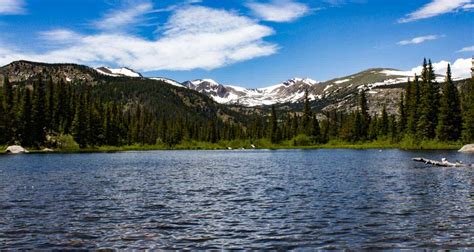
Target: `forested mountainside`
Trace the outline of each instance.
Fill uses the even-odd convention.
[[[43,145],[49,136],[72,134],[75,129],[82,146],[107,144],[112,145],[138,143],[155,144],[158,139],[169,144],[179,143],[186,133],[190,139],[206,141],[220,138],[219,134],[238,134],[234,132],[242,129],[248,118],[214,101],[208,97],[195,91],[171,85],[163,81],[144,78],[116,77],[102,74],[89,67],[72,64],[49,64],[19,61],[0,68],[2,83],[2,110],[6,111],[3,119],[5,132],[7,136],[3,136],[3,142],[20,141],[27,145]],[[27,135],[33,139],[23,140]],[[29,132],[35,132],[35,127],[37,132],[30,136]]]
[[[217,104],[206,96],[188,89],[177,88],[161,80],[143,78],[138,74],[140,78],[134,78],[123,75],[110,73],[106,73],[104,69],[98,70],[83,65],[69,64],[51,64],[23,61],[17,61],[0,68],[0,78],[2,82],[5,76],[16,86],[31,85],[40,78],[44,81],[50,80],[54,83],[64,82],[66,86],[70,85],[75,86],[82,84],[93,87],[97,85],[100,85],[96,92],[101,98],[115,102],[128,103],[140,103],[146,107],[146,109],[159,114],[167,114],[171,111],[175,111],[170,116],[182,114],[194,118],[208,119],[212,117],[217,117],[227,120],[233,120],[237,121],[242,120],[237,114],[231,111],[224,106]]]
[[[399,76],[396,82],[389,85],[379,79],[372,79],[384,69],[370,70],[371,74],[357,74],[352,77],[353,81],[343,88],[334,85],[348,83],[347,79],[332,81],[324,86],[309,84],[323,91],[321,97],[312,97],[310,88],[304,89],[303,102],[274,105],[270,107],[251,108],[237,105],[225,105],[217,103],[205,95],[162,78],[154,79],[139,77],[127,77],[121,74],[103,74],[89,67],[70,64],[48,64],[19,61],[0,68],[2,80],[0,92],[0,145],[16,143],[37,148],[43,147],[64,148],[64,144],[73,141],[83,148],[92,148],[96,146],[153,145],[165,145],[171,148],[180,143],[194,141],[212,143],[222,141],[245,140],[252,142],[268,139],[270,143],[296,146],[322,144],[334,141],[357,143],[379,140],[385,140],[395,144],[405,140],[414,143],[435,140],[445,142],[474,141],[474,84],[473,79],[456,82],[452,80],[449,66],[444,82],[436,75],[430,62],[424,61],[421,77],[415,76],[406,84]]]

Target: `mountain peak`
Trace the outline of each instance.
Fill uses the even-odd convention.
[[[283,84],[287,86],[294,84],[301,83],[309,85],[314,85],[319,83],[321,82],[308,78],[300,78],[296,77],[288,80],[282,83]]]

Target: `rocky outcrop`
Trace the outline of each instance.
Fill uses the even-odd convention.
[[[28,153],[28,151],[24,148],[22,146],[14,145],[13,146],[9,146],[6,150],[5,152],[9,154],[15,154]]]
[[[463,146],[459,151],[459,152],[466,153],[474,153],[474,144],[470,144]]]

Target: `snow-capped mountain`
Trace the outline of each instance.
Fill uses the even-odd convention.
[[[188,88],[200,92],[209,96],[219,103],[228,104],[237,104],[247,106],[269,105],[279,103],[295,102],[302,99],[306,90],[319,83],[317,81],[307,78],[296,78],[265,88],[252,89],[229,85],[223,85],[211,79],[204,79],[184,82],[183,85]]]
[[[415,74],[420,75],[423,68],[419,66],[407,71],[403,71],[389,68],[376,68],[370,69],[351,75],[322,82],[320,82],[307,78],[294,78],[275,85],[263,88],[252,89],[231,85],[222,84],[212,79],[199,79],[180,83],[174,80],[162,77],[147,78],[150,79],[160,81],[174,86],[186,88],[197,91],[210,97],[218,103],[241,105],[251,107],[265,105],[271,105],[279,103],[294,103],[303,101],[306,89],[311,100],[331,101],[331,103],[337,103],[345,99],[352,97],[361,90],[367,91],[373,95],[382,94],[381,89],[391,86],[396,87],[397,84],[406,83],[409,78],[413,79]],[[458,59],[452,66],[454,80],[466,79],[470,76],[471,59]],[[119,77],[123,76],[134,77],[143,77],[140,73],[127,68],[114,69],[112,68],[102,67],[95,69],[99,72],[106,75]],[[440,83],[444,81],[446,69],[448,62],[442,61],[433,65],[436,74],[436,81]]]
[[[141,77],[143,76],[139,73],[129,68],[124,67],[120,68],[98,67],[100,68],[96,68],[96,71],[104,75],[106,75],[116,77]]]

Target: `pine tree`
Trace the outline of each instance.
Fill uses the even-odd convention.
[[[272,143],[276,143],[280,142],[279,132],[277,115],[276,114],[276,110],[274,105],[272,105],[271,113],[270,124],[271,128],[270,129],[270,138]]]
[[[89,130],[88,143],[93,146],[99,146],[103,144],[104,142],[103,125],[102,123],[100,111],[98,110],[98,106],[101,106],[97,103],[96,103],[89,105],[89,127],[88,125]]]
[[[52,131],[57,130],[55,126],[56,125],[55,120],[55,112],[57,111],[56,96],[54,85],[52,78],[53,77],[49,77],[47,84],[47,103],[46,124],[49,130]]]
[[[363,136],[366,135],[365,130],[365,122],[363,118],[362,114],[360,111],[356,111],[354,117],[353,125],[352,127],[350,126],[346,128],[352,128],[353,130],[350,139],[355,142],[357,141],[364,140],[367,138]],[[350,122],[352,121],[347,121]]]
[[[379,131],[379,135],[382,136],[387,136],[389,132],[390,127],[389,122],[389,118],[386,110],[386,106],[384,104],[382,111],[381,119],[379,127],[380,127]]]
[[[358,140],[366,140],[368,137],[368,131],[370,123],[371,117],[370,119],[368,104],[366,96],[365,91],[362,91],[360,94],[359,107],[360,105],[360,128],[358,131],[358,137],[357,135]]]
[[[5,133],[4,137],[7,143],[13,143],[15,138],[15,124],[14,103],[15,105],[13,87],[9,80],[8,76],[4,77],[3,87],[4,95],[4,110],[5,112],[4,117]]]
[[[308,90],[305,90],[304,103],[303,115],[302,122],[302,129],[303,133],[309,135],[311,130],[310,128],[311,112],[310,103],[308,95]]]
[[[458,91],[452,80],[451,75],[451,68],[448,63],[447,73],[445,82],[443,86],[443,91],[440,102],[440,107],[439,120],[437,128],[437,136],[439,140],[444,141],[455,141],[459,139],[461,135],[462,126],[462,122],[460,102]]]
[[[314,143],[320,143],[322,142],[320,125],[318,120],[316,116],[316,115],[313,114],[311,122],[311,131],[310,135],[312,138]]]
[[[34,85],[34,93],[32,117],[33,117],[33,124],[34,122],[32,133],[32,138],[34,143],[37,147],[44,145],[46,138],[46,121],[45,117],[46,109],[45,110],[46,100],[45,85],[41,78],[39,78]]]
[[[462,138],[464,143],[474,143],[474,74],[471,80],[467,84],[464,90],[462,109],[463,107],[463,125]]]
[[[87,147],[87,135],[88,137],[87,130],[86,113],[85,100],[84,95],[80,95],[78,100],[78,104],[76,110],[75,117],[73,121],[72,128],[72,132],[74,139],[79,145],[80,148],[83,148]]]
[[[6,124],[5,126],[6,121],[5,117],[6,117],[5,113],[5,109],[3,99],[4,96],[3,95],[2,89],[0,89],[0,144],[2,145],[6,143],[7,142],[6,137]]]
[[[292,120],[291,125],[291,134],[293,137],[298,135],[299,133],[299,119],[297,115],[294,115],[291,120]]]
[[[31,94],[30,89],[26,88],[24,92],[23,105],[21,112],[20,120],[19,121],[21,125],[20,128],[20,140],[22,145],[25,146],[33,146],[34,143],[32,137],[32,133],[34,130],[32,118],[32,113]]]
[[[401,134],[405,133],[407,125],[408,116],[407,115],[406,107],[406,103],[403,91],[400,95],[399,112],[399,117],[398,130]]]
[[[413,82],[408,81],[406,92],[406,100],[407,122],[407,132],[412,135],[416,135],[418,122],[419,110],[418,108],[420,100],[420,85],[419,78],[416,74]]]
[[[427,67],[426,63],[426,59],[423,65],[423,70],[422,74],[423,78],[420,95],[419,112],[419,119],[417,123],[417,134],[419,139],[433,139],[435,136],[435,132],[438,120],[437,119],[439,103],[439,91],[437,83],[435,83],[435,77],[431,61],[429,63]]]

